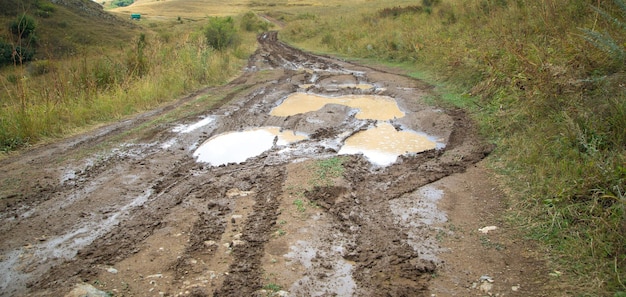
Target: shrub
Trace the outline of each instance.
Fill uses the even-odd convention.
[[[36,6],[37,8],[36,15],[40,17],[46,18],[50,16],[56,9],[56,8],[52,3],[44,1],[37,1]]]
[[[16,64],[19,65],[25,62],[32,60],[35,52],[31,49],[18,46],[14,46],[13,44],[5,42],[0,40],[0,66],[12,65]]]
[[[36,61],[29,64],[27,68],[28,72],[31,76],[37,76],[53,72],[57,70],[57,65],[51,61],[49,60],[39,60],[41,61]]]
[[[241,23],[241,27],[242,29],[250,32],[267,31],[269,27],[270,23],[267,22],[258,17],[255,13],[251,12],[247,12],[243,17]]]
[[[22,14],[22,15],[12,22],[11,23],[9,28],[10,32],[20,39],[29,37],[33,37],[35,32],[36,27],[36,23],[34,18],[26,14]]]
[[[237,34],[236,30],[234,26],[234,20],[230,17],[214,17],[209,20],[209,24],[205,27],[204,32],[206,39],[208,44],[215,49],[219,50],[223,50],[230,46],[236,44],[237,40]]]
[[[134,3],[134,0],[114,0],[112,3],[113,6],[120,7],[125,7],[130,5]]]

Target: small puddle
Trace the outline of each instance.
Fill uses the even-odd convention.
[[[184,125],[182,124],[175,127],[172,131],[178,133],[189,133],[199,128],[207,125],[213,122],[215,119],[211,117],[207,117],[193,124],[189,125]]]
[[[356,115],[357,119],[387,120],[404,117],[405,113],[400,110],[396,102],[392,97],[384,96],[362,95],[364,96],[351,95],[336,97],[326,97],[314,94],[301,93],[299,92],[289,96],[278,106],[272,110],[270,114],[274,116],[289,116],[318,110],[329,104],[337,104],[359,109],[359,111]]]
[[[308,272],[318,272],[322,271],[327,276],[322,279],[308,275],[305,275],[291,286],[290,290],[290,296],[353,296],[356,286],[356,284],[352,276],[354,263],[349,262],[343,259],[343,247],[339,246],[333,246],[330,250],[326,250],[318,244],[306,241],[298,240],[296,244],[290,247],[290,252],[283,257],[295,262],[298,262],[305,267]]]
[[[358,83],[360,84],[340,84],[336,85],[336,87],[344,89],[351,88],[363,90],[370,90],[375,88],[375,86],[370,84],[364,84]],[[315,84],[302,84],[298,87],[305,89],[315,86]]]
[[[298,134],[292,131],[288,130],[281,131],[279,127],[265,127],[239,132],[230,132],[221,134],[211,138],[204,143],[194,152],[193,156],[196,157],[198,162],[204,162],[216,166],[232,163],[238,163],[243,162],[249,158],[257,156],[270,149],[275,145],[285,145],[302,140],[307,139],[307,135]]]
[[[416,153],[436,148],[442,146],[426,135],[411,131],[398,131],[390,124],[385,122],[380,124],[375,128],[357,133],[345,140],[344,146],[340,149],[339,154],[355,154],[362,153],[371,162],[378,165],[385,166],[394,163],[398,156],[407,153]]]
[[[413,192],[406,195],[400,198],[389,201],[389,207],[395,218],[395,223],[402,228],[405,228],[408,236],[407,242],[415,251],[419,253],[421,258],[428,261],[439,262],[437,254],[443,251],[437,239],[429,234],[444,232],[448,232],[438,225],[447,222],[447,217],[445,213],[438,208],[438,204],[444,195],[444,191],[432,185],[426,185]]]

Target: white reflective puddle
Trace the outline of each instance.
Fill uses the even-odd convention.
[[[263,127],[240,132],[230,132],[218,135],[209,139],[196,150],[193,155],[200,162],[204,162],[214,166],[217,166],[230,163],[241,163],[249,158],[257,156],[270,149],[275,145],[284,145],[306,139],[307,135],[297,134],[292,131],[282,131],[277,127]]]
[[[392,120],[391,119],[404,117],[405,113],[400,110],[396,102],[393,98],[386,96],[363,95],[363,96],[350,95],[338,97],[326,97],[314,94],[301,93],[299,92],[289,96],[278,106],[272,110],[270,114],[274,116],[289,116],[318,110],[329,104],[336,104],[343,105],[358,109],[360,110],[356,115],[356,119]]]
[[[339,154],[357,154],[362,153],[370,162],[381,166],[385,166],[394,163],[399,155],[407,153],[416,153],[436,148],[440,145],[426,135],[410,131],[398,131],[390,124],[385,122],[379,123],[377,127],[357,133],[345,140],[344,146],[340,149]]]
[[[193,124],[189,125],[182,125],[182,124],[175,127],[172,131],[178,133],[188,133],[193,131],[199,128],[207,125],[214,121],[215,119],[211,117],[207,117]]]

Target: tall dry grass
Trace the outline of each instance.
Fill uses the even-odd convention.
[[[219,51],[209,47],[199,27],[194,28],[184,27],[179,33],[155,28],[156,33],[142,33],[129,44],[116,50],[102,52],[85,57],[77,57],[60,60],[45,60],[3,69],[0,81],[2,104],[0,108],[0,150],[7,151],[50,138],[62,136],[95,124],[123,118],[132,114],[150,109],[175,99],[181,95],[205,86],[222,84],[235,76],[242,68],[249,54],[254,50],[255,39],[253,34],[243,33],[239,45]]]

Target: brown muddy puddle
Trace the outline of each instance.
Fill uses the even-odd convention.
[[[395,127],[386,122],[380,122],[376,127],[357,133],[346,140],[344,145],[339,152],[339,154],[357,154],[361,153],[372,163],[379,165],[384,166],[394,163],[399,155],[410,153],[417,153],[436,148],[441,147],[433,138],[426,135],[411,131],[397,131]]]
[[[214,166],[224,165],[230,163],[238,163],[243,162],[249,158],[257,156],[270,149],[275,145],[285,145],[302,140],[307,139],[306,135],[286,130],[281,131],[280,127],[264,127],[238,132],[229,132],[221,134],[211,138],[204,143],[194,152],[193,156],[196,157],[198,162],[204,162]]]
[[[316,111],[329,104],[335,104],[351,107],[358,110],[355,116],[357,119],[374,120],[378,121],[375,127],[357,133],[345,139],[338,139],[342,144],[338,150],[340,155],[351,154],[362,154],[373,164],[380,166],[386,166],[395,162],[398,156],[409,153],[419,153],[427,150],[443,148],[445,145],[431,136],[411,130],[404,130],[400,131],[387,121],[404,117],[405,113],[399,108],[395,99],[387,96],[361,95],[350,95],[335,97],[329,97],[313,94],[298,92],[290,95],[279,105],[271,111],[270,115],[284,117]],[[208,163],[213,166],[218,166],[230,163],[241,163],[252,157],[258,156],[278,145],[287,145],[309,138],[305,134],[294,131],[283,131],[278,127],[263,127],[244,131],[224,133],[213,137],[203,143],[193,154],[199,162]],[[196,124],[178,127],[177,133],[195,129],[199,126],[210,124],[213,118],[206,118]],[[367,84],[363,86],[373,86]]]
[[[271,111],[269,115],[285,117],[319,110],[328,104],[337,104],[355,108],[359,110],[355,117],[359,119],[388,120],[404,117],[405,113],[400,110],[396,102],[393,98],[387,96],[357,95],[349,95],[338,97],[327,97],[319,95],[298,92],[289,96],[278,106]]]

